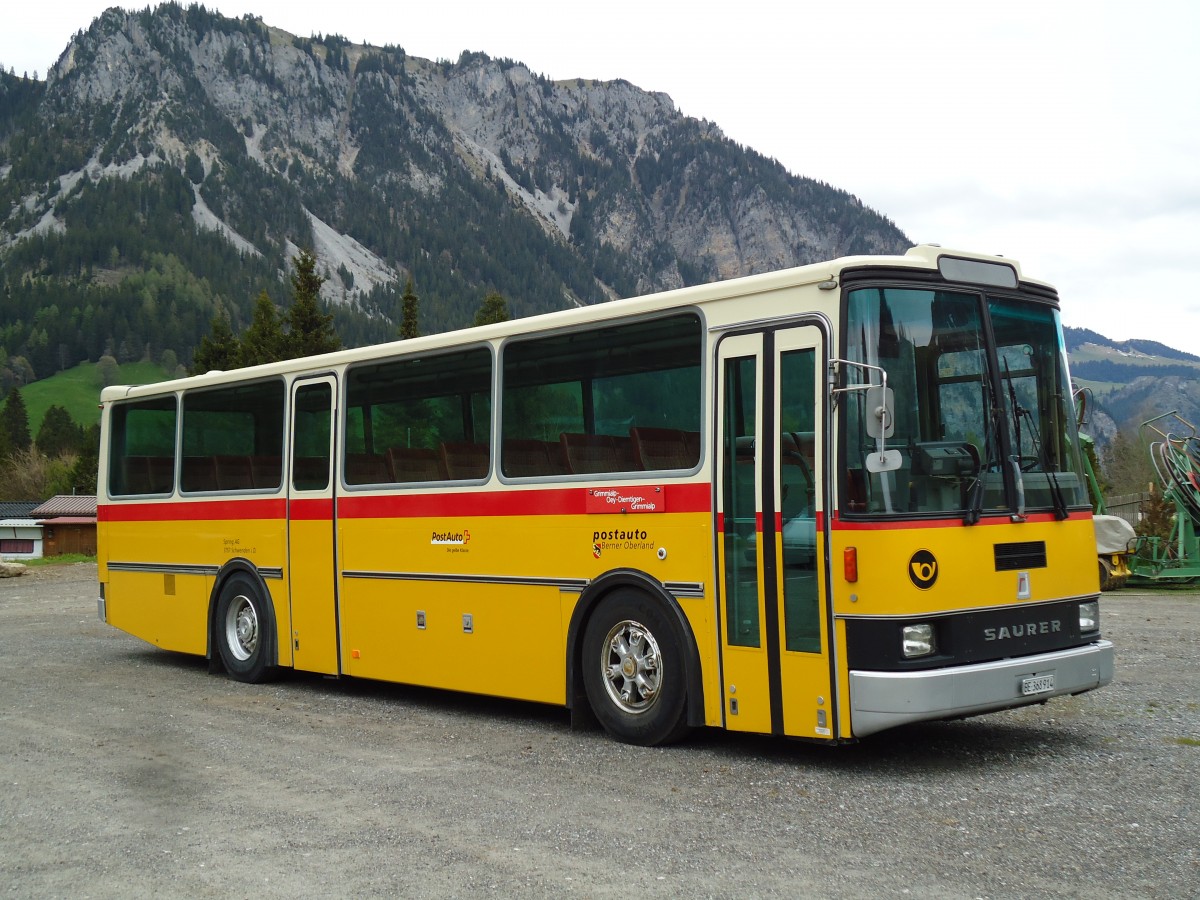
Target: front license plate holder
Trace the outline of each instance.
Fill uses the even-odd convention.
[[[1028,696],[1052,692],[1055,687],[1055,674],[1052,672],[1026,677],[1022,679],[1020,685],[1021,695]]]

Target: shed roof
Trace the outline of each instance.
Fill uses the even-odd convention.
[[[29,518],[35,508],[39,505],[39,501],[0,501],[0,519],[19,518]]]
[[[35,508],[29,515],[43,519],[56,516],[83,516],[95,519],[97,511],[97,500],[95,495],[59,495],[51,498]]]

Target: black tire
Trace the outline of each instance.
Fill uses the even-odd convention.
[[[223,664],[232,677],[245,683],[258,683],[270,680],[278,671],[271,659],[272,638],[274,625],[273,613],[269,600],[265,599],[255,581],[245,574],[238,573],[231,576],[224,584],[219,595],[214,626],[214,638]]]
[[[638,591],[620,589],[602,600],[590,618],[584,633],[582,651],[583,682],[591,708],[605,730],[618,741],[644,746],[653,746],[677,741],[687,732],[687,698],[685,662],[681,645],[667,613],[657,601]]]

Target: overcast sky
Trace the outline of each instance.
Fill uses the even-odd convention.
[[[731,138],[779,161],[790,171],[844,188],[892,219],[911,239],[1015,257],[1027,275],[1055,283],[1062,298],[1064,322],[1117,339],[1148,338],[1200,356],[1200,4],[1195,0],[950,2],[935,0],[914,4],[868,0],[710,4],[613,0],[591,4],[552,2],[333,3],[303,0],[217,0],[204,4],[228,16],[258,15],[268,24],[302,36],[337,33],[357,43],[396,44],[417,57],[456,59],[464,48],[520,61],[549,78],[625,79],[644,89],[668,93],[684,114],[713,121]],[[6,8],[0,39],[0,65],[43,78],[70,40],[111,3],[71,0],[26,2]]]

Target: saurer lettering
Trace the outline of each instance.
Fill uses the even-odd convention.
[[[994,641],[1014,638],[1035,636],[1061,632],[1061,621],[1056,619],[1014,624],[995,628],[984,628],[983,633],[985,641]]]

